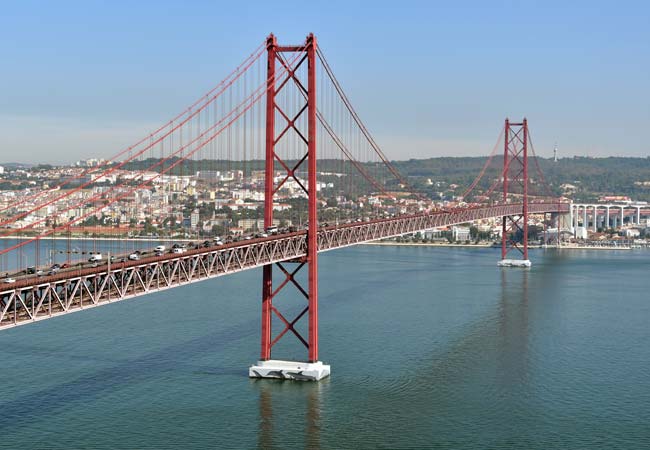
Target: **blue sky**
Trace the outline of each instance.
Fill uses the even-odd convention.
[[[5,1],[0,19],[1,84],[0,95],[0,161],[65,162],[92,156],[108,156],[164,122],[220,80],[273,31],[283,43],[298,43],[312,31],[363,120],[392,159],[449,155],[484,155],[490,152],[505,117],[528,117],[538,153],[549,156],[556,141],[562,156],[650,155],[646,138],[650,123],[650,4],[646,2],[532,2],[462,2],[375,1],[371,2],[337,1],[303,3],[189,1]]]

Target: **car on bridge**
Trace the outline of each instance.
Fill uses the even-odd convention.
[[[12,284],[16,282],[17,281],[13,278],[9,277],[3,279],[3,283],[10,284]]]
[[[270,226],[266,228],[266,233],[270,235],[273,235],[278,234],[278,227],[276,226]]]
[[[103,259],[101,253],[94,253],[96,254],[92,254],[90,258],[89,257],[88,262],[95,263],[100,261]]]

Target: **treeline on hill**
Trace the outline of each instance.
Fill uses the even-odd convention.
[[[579,201],[594,201],[601,195],[625,195],[637,200],[650,201],[650,158],[614,157],[601,158],[573,157],[559,159],[556,163],[553,159],[538,158],[537,162],[546,181],[555,195],[562,194],[561,185],[568,184],[575,186],[576,190],[572,195],[573,199]],[[391,161],[397,170],[408,178],[413,187],[422,192],[436,196],[441,189],[453,184],[459,185],[453,194],[460,195],[473,181],[487,161],[487,157],[437,157],[426,159],[413,159],[405,161]],[[263,170],[265,161],[257,160],[250,161],[214,160],[187,160],[168,171],[165,169],[177,161],[172,159],[159,166],[156,170],[175,175],[190,175],[202,170],[244,170],[248,176],[252,171]],[[343,164],[340,160],[319,160],[318,171],[358,175],[357,169],[348,162]],[[486,190],[500,174],[503,161],[501,155],[496,155],[476,189]],[[380,163],[364,163],[367,173],[388,182],[388,188],[395,188],[397,183]],[[156,158],[127,163],[124,168],[130,170],[144,170],[156,163]],[[529,167],[529,175],[537,183],[541,182],[536,166],[531,159]],[[287,161],[288,166],[292,166],[298,161]],[[432,181],[434,185],[427,185],[427,178]],[[301,169],[306,170],[306,165],[302,165]],[[277,170],[282,169],[276,164]]]
[[[570,184],[577,188],[572,197],[578,201],[594,201],[601,195],[625,195],[637,200],[650,201],[650,158],[614,157],[600,158],[575,157],[559,159],[556,163],[553,159],[538,158],[538,164],[544,178],[556,195],[562,193],[561,185]],[[455,184],[460,186],[457,192],[460,193],[472,183],[487,161],[487,157],[440,157],[427,159],[413,159],[406,161],[392,161],[396,168],[404,175],[414,179],[418,188],[434,193],[440,190],[434,183]],[[492,161],[483,178],[476,188],[486,190],[501,172],[503,160],[498,154]],[[529,166],[529,176],[539,182],[539,177],[535,164],[531,159]],[[434,182],[433,186],[426,187],[425,183],[427,178]]]
[[[161,162],[160,158],[149,158],[141,160],[136,160],[125,163],[122,168],[126,170],[147,170],[154,166],[153,171],[159,172],[163,171],[170,175],[193,175],[200,171],[216,171],[245,170],[248,175],[253,171],[265,170],[265,160],[221,160],[201,159],[193,160],[189,159],[179,162],[179,158],[173,157]],[[318,159],[318,170],[322,172],[358,174],[357,170],[350,161],[337,159]],[[370,174],[376,174],[379,169],[385,170],[383,163],[374,163],[362,163]],[[287,166],[293,168],[300,161],[293,159],[283,160]],[[307,164],[305,160],[299,167],[299,172],[306,172]],[[276,170],[282,170],[280,163],[276,162]]]
[[[266,162],[262,160],[239,161],[235,160],[185,160],[180,163],[178,158],[172,158],[161,163],[158,158],[149,158],[144,160],[127,162],[122,168],[128,170],[136,171],[147,170],[153,166],[155,172],[163,172],[167,175],[181,176],[194,175],[201,171],[215,171],[226,172],[236,170],[243,170],[245,177],[250,177],[253,171],[264,171]],[[318,178],[320,182],[335,182],[340,181],[339,175],[345,175],[342,185],[357,194],[368,193],[376,190],[374,186],[360,174],[357,168],[349,160],[328,159],[318,160],[318,171],[327,174]],[[369,177],[384,183],[387,189],[398,189],[399,182],[389,171],[383,163],[361,163]],[[305,178],[307,174],[307,162],[303,161],[296,172],[297,176]],[[299,161],[287,159],[283,162],[290,168],[296,167]],[[276,171],[285,171],[277,160],[275,166]]]

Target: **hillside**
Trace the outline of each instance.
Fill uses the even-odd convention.
[[[562,158],[555,162],[551,159],[540,158],[538,162],[546,180],[552,187],[555,193],[561,193],[560,185],[569,183],[577,188],[572,198],[579,201],[589,201],[597,199],[599,195],[612,194],[629,196],[636,200],[650,201],[650,157],[646,158],[616,157],[600,158],[572,157],[574,158]],[[419,188],[434,192],[440,191],[434,183],[440,182],[440,187],[455,183],[463,188],[470,185],[488,159],[484,157],[439,157],[435,158],[403,161],[392,161],[398,170],[412,179]],[[485,190],[500,172],[501,157],[495,157],[478,187]],[[531,164],[529,170],[530,176],[539,179],[535,166]],[[427,188],[424,184],[427,178],[434,182],[433,186]],[[455,193],[460,194],[464,190],[459,187]]]

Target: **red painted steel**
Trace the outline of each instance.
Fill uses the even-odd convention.
[[[503,216],[502,221],[502,259],[504,259],[512,249],[519,250],[524,260],[528,260],[528,217],[529,211],[528,190],[529,186],[528,171],[528,126],[527,121],[525,117],[521,123],[515,123],[505,120],[504,137],[504,164],[502,177],[503,183],[503,204],[508,203],[514,195],[521,196],[521,214]]]
[[[307,250],[307,231],[295,232],[219,245],[209,248],[200,247],[181,254],[167,254],[159,256],[149,256],[137,261],[128,261],[94,267],[67,268],[56,274],[41,277],[36,275],[19,279],[15,283],[0,285],[0,330],[130,298],[160,290],[182,286],[186,284],[277,263],[284,276],[284,280],[271,295],[273,297],[287,285],[292,283],[306,299],[310,296],[297,282],[293,276],[306,264]],[[318,234],[318,251],[328,251],[361,243],[449,225],[458,224],[494,217],[500,217],[519,214],[523,207],[521,203],[504,204],[472,207],[371,220],[366,222],[320,227]],[[528,209],[531,214],[556,213],[569,213],[569,204],[552,201],[530,202]],[[308,343],[292,327],[309,311],[307,306],[292,322],[284,318],[276,308],[271,308],[286,327],[276,336],[275,341],[291,330],[307,347]],[[301,261],[291,273],[281,265],[293,261]]]
[[[307,39],[308,71],[308,178],[308,207],[309,221],[307,258],[308,262],[309,282],[309,361],[315,363],[318,359],[318,239],[317,194],[317,173],[316,154],[317,150],[316,141],[317,114],[316,85],[316,39],[311,33]]]
[[[274,103],[276,82],[275,77],[276,53],[277,42],[275,36],[270,35],[267,41],[267,50],[268,54],[267,65],[266,121],[265,186],[264,225],[266,229],[273,225],[273,202],[274,180],[274,154],[275,108]],[[261,349],[260,360],[270,360],[271,344],[271,323],[273,290],[272,275],[272,264],[263,267],[261,342]]]
[[[522,218],[523,222],[523,256],[524,260],[528,260],[528,189],[529,185],[528,180],[528,135],[527,120],[525,117],[523,120],[523,209],[523,214]]]
[[[308,349],[310,362],[318,361],[318,270],[317,266],[318,238],[316,161],[317,153],[316,139],[317,119],[316,96],[316,38],[310,33],[303,46],[279,46],[274,35],[270,35],[267,41],[268,66],[267,71],[269,82],[267,91],[266,120],[265,206],[264,221],[265,227],[273,226],[273,202],[275,194],[287,180],[292,179],[306,192],[308,199],[308,224],[306,254],[300,259],[295,261],[298,265],[295,270],[290,272],[284,266],[277,264],[286,279],[273,291],[273,268],[271,263],[263,267],[261,343],[261,360],[271,359],[271,348],[290,330]],[[273,303],[273,298],[290,283],[294,286],[306,297],[308,306],[290,322]],[[303,157],[291,168],[276,151],[276,147],[283,137],[294,131],[306,144],[306,151]],[[293,118],[277,104],[276,96],[291,83],[295,83],[296,87],[305,94],[305,104]],[[306,313],[308,314],[309,330],[308,339],[304,339],[294,326]],[[295,277],[296,273],[306,264],[308,272],[308,289],[304,289]],[[307,113],[307,138],[302,134],[296,125],[299,118],[303,113]],[[296,174],[297,170],[306,161],[308,177],[306,188]],[[306,60],[307,66],[307,90],[299,78],[298,69]],[[286,171],[280,183],[275,183],[275,161]],[[285,327],[273,338],[273,314]],[[286,121],[285,127],[276,136],[276,112]],[[282,64],[288,75],[281,80],[276,79],[276,64]],[[283,56],[284,53],[295,53],[299,56],[296,64],[289,63]]]
[[[507,117],[505,121],[504,136],[504,152],[503,183],[503,202],[506,203],[508,194],[508,180],[507,176],[509,164],[508,150],[509,134],[510,123]],[[502,231],[501,235],[502,241],[502,248],[501,253],[502,259],[505,259],[507,252],[507,218],[504,216],[502,219]]]

